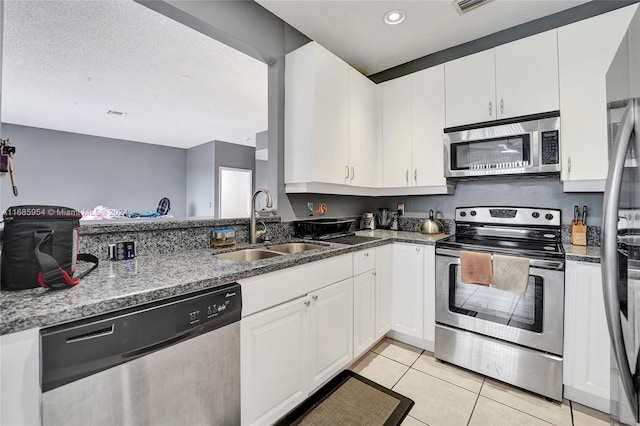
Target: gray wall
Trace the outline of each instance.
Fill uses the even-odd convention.
[[[251,147],[219,141],[214,141],[215,151],[214,157],[215,177],[214,175],[215,200],[219,199],[219,190],[218,186],[219,168],[223,167],[243,169],[247,169],[252,171],[253,181],[253,187],[255,187],[255,148]],[[218,205],[215,207],[216,217],[219,217],[220,210]]]
[[[318,202],[326,202],[328,207],[327,217],[360,215],[363,211],[375,211],[379,208],[385,207],[395,211],[398,203],[405,203],[405,214],[426,217],[430,209],[442,213],[444,218],[453,220],[455,207],[493,205],[549,208],[562,209],[562,223],[570,223],[574,205],[588,205],[588,225],[599,226],[602,218],[602,205],[603,197],[601,193],[564,193],[562,183],[556,178],[522,179],[473,181],[458,182],[454,195],[438,195],[395,197],[357,197],[315,194],[291,194],[292,207],[297,217],[303,218],[308,216],[306,202],[313,202],[316,207]]]
[[[155,211],[161,198],[168,197],[171,202],[171,215],[183,218],[186,214],[186,150],[177,148],[35,128],[4,123],[2,127],[3,138],[8,137],[16,148],[15,166],[19,196],[14,198],[7,176],[2,183],[2,211],[11,205],[30,204],[62,205],[79,209],[91,209],[98,205],[131,210],[139,212]]]
[[[196,216],[205,217],[215,217],[214,208],[216,201],[215,197],[214,162],[215,150],[213,142],[208,142],[191,148],[187,150],[187,171],[186,181],[187,215],[190,217]]]

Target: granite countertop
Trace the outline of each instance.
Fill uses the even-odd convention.
[[[325,248],[298,254],[290,254],[253,262],[234,262],[215,258],[211,249],[192,250],[156,256],[141,256],[129,261],[101,261],[99,267],[84,278],[77,287],[59,290],[32,289],[20,291],[0,291],[0,336],[32,328],[50,326],[102,314],[221,285],[241,279],[385,244],[395,241],[431,245],[447,235],[429,236],[414,232],[377,230],[357,232],[357,235],[379,237],[380,240],[354,245],[348,245],[331,243]],[[235,248],[261,247],[262,244]]]
[[[601,253],[601,248],[597,246],[578,246],[570,244],[564,244],[565,255],[565,259],[571,261],[577,261],[593,263],[600,263]]]

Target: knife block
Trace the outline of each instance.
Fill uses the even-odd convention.
[[[571,242],[573,245],[586,246],[587,244],[586,232],[587,228],[581,221],[572,221],[571,226]]]

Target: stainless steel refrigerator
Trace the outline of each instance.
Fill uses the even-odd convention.
[[[609,128],[609,169],[604,197],[602,239],[602,271],[605,306],[612,347],[611,370],[611,424],[640,425],[639,405],[640,363],[639,353],[640,339],[640,169],[638,164],[640,159],[640,9],[635,15],[607,73],[607,108]]]

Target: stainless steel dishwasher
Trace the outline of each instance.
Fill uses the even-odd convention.
[[[240,424],[240,342],[241,290],[237,282],[211,291],[199,292],[81,321],[41,330],[42,421],[44,425],[236,425]]]

